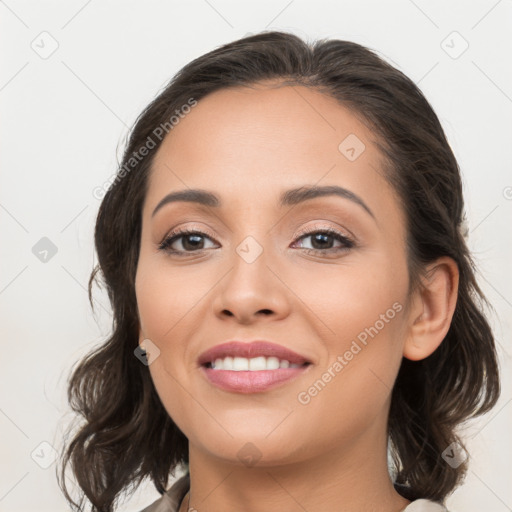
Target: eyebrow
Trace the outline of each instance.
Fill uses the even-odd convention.
[[[350,190],[333,185],[327,186],[305,186],[288,190],[282,193],[279,199],[279,206],[293,206],[306,201],[320,197],[331,196],[336,196],[347,199],[360,206],[370,215],[375,219],[374,214],[362,199]],[[223,204],[220,198],[212,192],[200,189],[188,189],[169,193],[159,202],[152,213],[152,217],[165,205],[170,203],[183,201],[197,203],[209,207],[219,208]]]

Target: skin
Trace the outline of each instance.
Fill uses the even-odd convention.
[[[386,430],[391,391],[403,356],[417,360],[432,354],[447,333],[455,306],[458,281],[457,265],[445,256],[431,265],[422,290],[409,297],[404,215],[400,200],[381,174],[381,155],[373,142],[376,137],[351,111],[314,89],[266,84],[218,91],[204,98],[168,135],[156,154],[143,209],[141,245],[136,282],[140,324],[140,344],[161,351],[148,368],[165,409],[189,440],[191,485],[189,505],[200,512],[248,511],[401,511],[410,503],[395,491],[387,471]],[[206,349],[230,339],[245,341],[265,339],[291,348],[314,363],[304,374],[272,390],[251,394],[228,392],[211,385],[201,374],[195,359]],[[308,390],[350,347],[360,333],[376,323],[396,302],[404,307],[351,359],[306,405],[298,402],[298,394]],[[316,198],[294,206],[278,207],[280,192],[305,185],[339,185],[358,195],[372,211],[375,218],[351,200],[334,196]],[[167,204],[152,217],[154,208],[168,192],[197,187],[216,193],[224,203],[219,209],[185,202]],[[173,249],[187,254],[180,258],[157,248],[171,229],[181,227],[206,232],[202,252],[186,244],[190,237],[175,239]],[[322,249],[311,234],[330,227],[353,239],[356,246],[336,252],[344,244],[329,236]],[[367,147],[354,162],[349,160],[337,148],[349,134],[355,134]],[[250,234],[264,251],[250,264],[235,249]],[[237,455],[248,441],[256,447],[260,459],[250,468]],[[188,495],[179,510],[186,510]]]

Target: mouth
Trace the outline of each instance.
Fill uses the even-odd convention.
[[[311,365],[306,363],[297,368],[282,368],[274,370],[265,370],[247,371],[241,370],[237,371],[212,369],[205,365],[201,367],[202,372],[205,376],[209,383],[225,391],[244,394],[265,392],[289,382],[306,372]]]
[[[313,363],[301,355],[281,345],[265,341],[259,340],[248,343],[232,341],[215,346],[200,355],[198,359],[198,366],[209,383],[226,391],[242,393],[253,393],[266,391],[291,380],[306,372]]]
[[[242,371],[271,371],[280,369],[305,367],[310,365],[310,362],[305,362],[301,364],[293,363],[286,359],[281,359],[272,356],[270,357],[260,356],[252,358],[236,357],[228,356],[224,358],[218,358],[213,361],[202,364],[203,367],[215,370],[233,371],[237,372]]]

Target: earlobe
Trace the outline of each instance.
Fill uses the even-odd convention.
[[[144,341],[146,338],[143,331],[144,329],[140,318],[140,314],[141,313],[137,312],[138,336],[138,343],[139,347],[145,350]]]
[[[454,314],[458,292],[459,273],[457,263],[451,258],[446,256],[440,258],[428,266],[426,273],[422,280],[422,286],[415,297],[416,307],[411,308],[411,315],[408,333],[404,346],[403,356],[411,360],[421,360],[432,354],[440,346],[448,331]]]
[[[141,349],[145,351],[146,351],[146,347],[144,341],[145,343],[146,338],[143,333],[142,330],[139,330],[139,339],[138,343]]]

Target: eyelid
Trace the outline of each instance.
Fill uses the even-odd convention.
[[[294,238],[298,238],[304,235],[309,235],[313,234],[318,231],[326,231],[337,234],[355,243],[356,238],[349,230],[346,230],[345,234],[341,228],[336,228],[328,225],[322,224],[314,224],[316,225],[306,227],[304,228],[300,228],[298,232]]]
[[[328,231],[335,232],[353,241],[356,238],[350,233],[346,234],[335,228],[325,225],[315,225],[313,226],[306,227],[299,229],[299,230],[294,237],[294,240],[305,235],[310,235],[318,231]],[[160,243],[162,243],[169,238],[180,234],[194,232],[196,231],[202,234],[208,235],[208,237],[217,242],[215,235],[206,228],[187,227],[179,228],[172,229],[165,234]]]
[[[180,234],[190,232],[198,232],[207,235],[214,240],[216,240],[215,236],[208,228],[192,226],[187,226],[185,227],[180,227],[174,228],[170,230],[166,233],[162,239],[163,242],[170,237]]]
[[[212,233],[208,228],[189,226],[183,227],[174,228],[169,231],[165,234],[161,240],[157,245],[161,250],[162,247],[169,239],[174,238],[178,239],[182,236],[187,234],[191,234],[196,233],[200,235],[205,235],[213,241],[217,243],[216,237]]]

